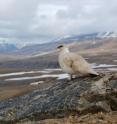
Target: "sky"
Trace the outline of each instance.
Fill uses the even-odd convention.
[[[0,0],[0,42],[7,42],[12,43],[10,42],[19,43],[42,43],[54,40],[55,39],[66,36],[77,35],[81,34],[97,32],[110,31],[117,31],[117,0]]]

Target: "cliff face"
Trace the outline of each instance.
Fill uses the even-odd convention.
[[[90,113],[95,113],[99,111],[109,112],[110,111],[116,111],[117,109],[117,73],[109,73],[107,74],[106,74],[101,77],[79,77],[71,81],[63,80],[56,81],[54,85],[45,89],[41,90],[36,90],[28,94],[14,98],[3,101],[0,102],[0,122],[13,122],[23,120],[39,120],[53,118],[59,118],[64,117],[68,115],[70,115],[74,113],[79,113],[77,114],[82,115],[92,112]]]

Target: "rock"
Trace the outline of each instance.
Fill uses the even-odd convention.
[[[101,77],[79,77],[71,81],[63,80],[57,80],[54,85],[45,89],[41,90],[36,90],[28,94],[14,98],[3,101],[0,102],[0,122],[14,122],[22,120],[39,120],[53,118],[59,118],[64,117],[68,115],[76,113],[81,114],[91,113],[89,112],[95,113],[99,111],[102,111],[107,112],[117,110],[117,74],[115,73],[108,73],[101,78]]]

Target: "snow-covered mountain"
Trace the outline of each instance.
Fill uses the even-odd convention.
[[[65,36],[58,39],[55,41],[68,41],[66,42],[71,41],[80,41],[91,40],[98,39],[109,38],[113,38],[117,37],[117,32],[97,32],[95,33],[83,34],[71,36]]]
[[[35,44],[29,45],[24,47],[18,51],[17,50],[17,54],[24,55],[34,55],[39,54],[45,52],[47,52],[55,50],[56,47],[61,44],[67,44],[75,42],[81,42],[91,40],[93,40],[94,43],[94,40],[99,40],[109,38],[113,38],[117,37],[117,32],[96,32],[98,33],[85,34],[79,35],[75,35],[73,36],[69,35],[62,37],[59,38],[52,41],[48,43],[40,44]]]
[[[100,40],[108,38],[116,38],[117,36],[117,32],[98,32],[96,33],[85,34],[77,35],[69,35],[62,37],[59,38],[47,43],[41,44],[33,44],[33,43],[29,45],[27,45],[19,49],[16,44],[1,43],[0,46],[0,53],[6,53],[10,52],[15,54],[16,55],[33,55],[40,54],[44,52],[49,52],[55,50],[56,47],[61,44],[67,44],[75,42],[86,42],[90,40],[92,40],[93,44],[95,40],[96,43],[96,40]]]
[[[97,37],[102,38],[112,38],[117,37],[117,32],[100,32],[102,33],[98,33]]]

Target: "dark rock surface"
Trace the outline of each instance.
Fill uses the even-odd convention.
[[[51,118],[58,118],[63,117],[72,113],[74,113],[85,114],[90,112],[94,113],[100,111],[108,112],[111,111],[117,110],[117,73],[108,73],[104,75],[102,76],[104,77],[79,77],[71,81],[63,80],[57,80],[54,85],[45,89],[40,90],[36,90],[28,94],[11,99],[6,100],[0,102],[0,122],[6,123],[18,121],[23,120],[39,120]]]

